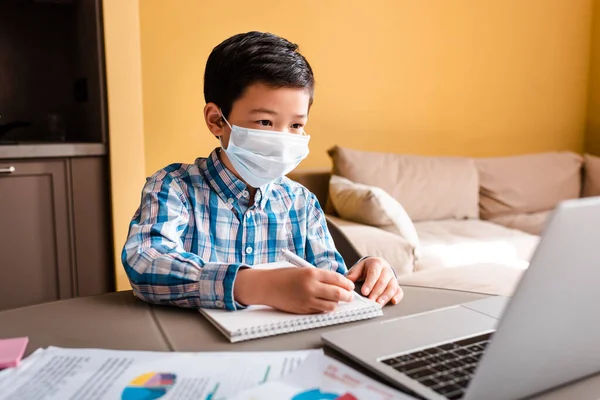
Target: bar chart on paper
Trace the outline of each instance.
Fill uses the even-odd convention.
[[[246,355],[221,353],[219,358],[197,357],[198,365],[194,366],[195,373],[191,374],[178,371],[178,374],[159,372],[150,372],[141,374],[132,380],[123,391],[121,400],[195,399],[200,400],[223,400],[238,392],[284,376],[297,368],[304,359],[304,355],[294,355],[284,356],[277,354],[263,354],[263,357],[250,357]]]
[[[40,393],[44,393],[44,400],[61,400],[66,399],[89,400],[119,399],[126,400],[224,400],[239,392],[280,379],[296,370],[310,354],[321,351],[317,350],[278,352],[245,352],[183,353],[105,350],[99,349],[68,349],[50,348],[38,350],[24,361],[21,368],[0,371],[0,400],[27,399],[38,399]]]

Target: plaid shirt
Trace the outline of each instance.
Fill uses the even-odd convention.
[[[194,164],[173,164],[159,171],[147,180],[142,193],[141,204],[130,224],[128,237],[122,252],[122,261],[135,294],[140,298],[151,303],[170,304],[185,307],[222,308],[233,310],[243,307],[233,297],[234,282],[239,269],[257,264],[279,261],[281,249],[288,249],[319,268],[345,273],[346,267],[330,236],[323,212],[314,194],[301,185],[284,177],[257,189],[253,205],[249,206],[249,194],[244,183],[233,175],[221,162],[216,149],[206,158],[198,158]]]

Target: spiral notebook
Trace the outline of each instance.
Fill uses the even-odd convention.
[[[330,313],[307,315],[298,315],[286,313],[267,306],[251,306],[244,310],[232,311],[205,309],[200,309],[201,313],[233,343],[248,340],[288,333],[377,317],[383,315],[381,305],[354,292],[354,299],[350,302],[340,302],[336,310]]]

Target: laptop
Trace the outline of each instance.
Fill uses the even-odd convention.
[[[368,323],[363,325],[324,333],[322,339],[324,343],[361,364],[393,384],[426,399],[479,399],[493,400],[519,399],[600,372],[600,319],[597,314],[600,303],[600,197],[565,201],[553,212],[527,270],[511,299],[499,296],[410,316]]]

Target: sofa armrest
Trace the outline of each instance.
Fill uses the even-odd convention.
[[[338,250],[346,263],[350,267],[363,256],[373,256],[385,259],[394,269],[398,276],[414,271],[413,247],[401,236],[375,227],[352,222],[330,215],[326,215],[328,227]]]
[[[301,184],[314,194],[317,198],[320,204],[325,208],[328,203],[329,182],[331,177],[331,173],[330,169],[322,168],[314,168],[312,169],[300,169],[290,172],[287,177]]]

